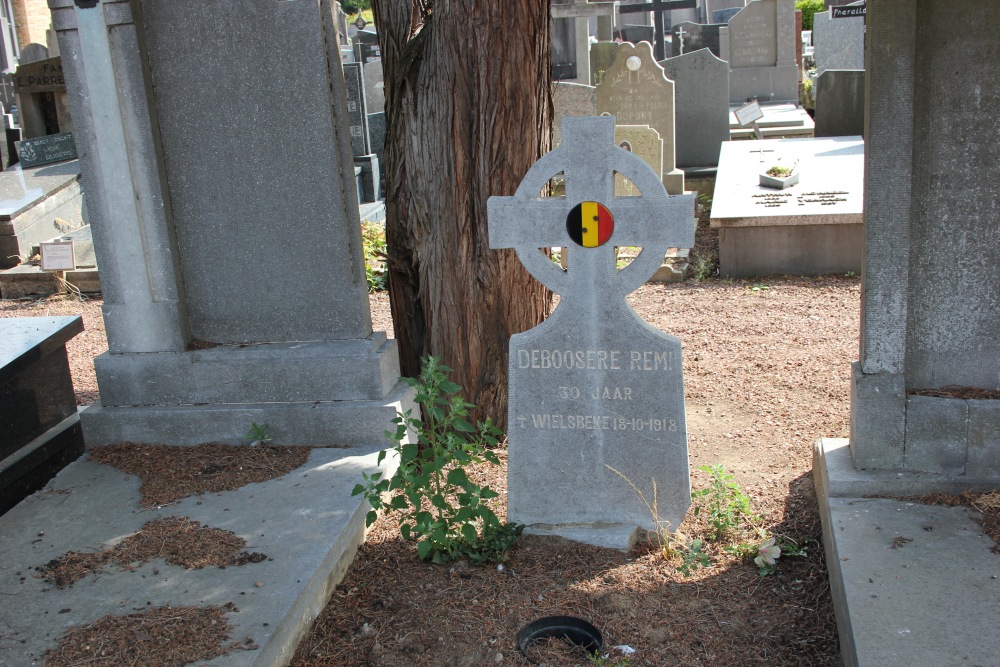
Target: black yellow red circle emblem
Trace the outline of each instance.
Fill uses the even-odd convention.
[[[593,248],[601,246],[609,240],[614,230],[614,219],[609,210],[601,204],[591,201],[584,201],[574,207],[567,217],[567,231],[571,239],[580,246],[587,248]]]

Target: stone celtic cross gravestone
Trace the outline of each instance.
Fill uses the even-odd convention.
[[[660,266],[667,248],[693,246],[694,195],[667,196],[659,177],[640,157],[616,146],[614,117],[565,117],[562,122],[562,146],[540,159],[527,173],[513,197],[491,197],[488,204],[490,247],[512,248],[532,275],[560,296],[560,305],[546,321],[530,331],[512,336],[509,348],[508,519],[540,532],[549,532],[592,544],[628,548],[642,529],[657,528],[649,511],[625,481],[609,468],[618,470],[640,488],[651,503],[655,483],[660,517],[675,530],[690,504],[690,491],[680,341],[649,326],[625,301],[626,295],[643,284]],[[617,246],[640,246],[644,251],[623,269],[616,268]],[[565,196],[540,197],[545,184],[559,172],[565,176]],[[626,176],[642,195],[634,197],[615,197],[615,174]],[[569,267],[563,270],[539,249],[564,246]]]

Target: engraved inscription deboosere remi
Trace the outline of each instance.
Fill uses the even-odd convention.
[[[586,118],[565,117],[562,126],[563,145],[534,164],[513,197],[491,197],[489,205],[490,247],[513,247],[531,274],[560,295],[559,305],[547,320],[529,331],[512,335],[509,348],[508,473],[508,520],[594,543],[625,547],[637,528],[656,529],[647,507],[614,471],[619,471],[647,492],[657,488],[660,517],[676,528],[690,503],[690,492],[680,340],[651,327],[626,303],[625,296],[644,282],[660,265],[668,247],[691,247],[694,229],[694,196],[667,197],[658,172],[615,142],[615,119],[608,117]],[[538,197],[544,183],[561,170],[565,176],[565,197]],[[638,246],[644,249],[628,266],[617,270],[615,246]],[[537,249],[559,245],[567,249],[567,270],[561,270]],[[634,183],[641,196],[616,197],[614,177],[618,172]]]

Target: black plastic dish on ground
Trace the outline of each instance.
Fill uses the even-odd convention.
[[[599,630],[587,621],[576,617],[566,616],[552,616],[539,619],[524,626],[518,634],[517,643],[522,654],[527,658],[527,651],[538,640],[549,638],[556,638],[565,639],[583,648],[592,654],[599,654],[603,647],[603,637]]]

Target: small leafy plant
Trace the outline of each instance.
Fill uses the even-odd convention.
[[[778,178],[784,178],[790,176],[792,173],[792,169],[788,167],[778,165],[780,166],[774,166],[767,170],[767,175]]]
[[[596,667],[630,667],[631,663],[629,659],[625,657],[615,657],[608,654],[601,655],[599,654],[591,654],[588,659],[590,663]]]
[[[388,274],[384,264],[386,256],[386,240],[384,227],[376,223],[365,220],[362,224],[362,244],[365,263],[366,275],[369,292],[383,291],[387,288]]]
[[[396,512],[403,539],[416,540],[419,559],[442,564],[464,556],[475,562],[500,561],[519,536],[524,526],[502,523],[486,502],[498,496],[496,492],[471,480],[465,470],[469,465],[485,461],[499,465],[497,457],[489,448],[497,445],[502,433],[489,422],[472,426],[466,419],[472,405],[458,395],[462,388],[446,379],[449,368],[434,357],[424,358],[419,379],[403,378],[404,382],[417,389],[416,402],[422,406],[426,420],[421,420],[408,411],[395,417],[396,430],[385,434],[397,443],[393,448],[399,459],[398,469],[391,477],[383,478],[382,473],[363,474],[364,484],[357,484],[351,495],[363,494],[373,507],[366,519],[368,527],[376,520],[378,511]],[[409,431],[417,435],[417,443],[404,442]],[[380,465],[387,454],[383,449],[377,460]]]
[[[260,424],[253,422],[245,437],[247,441],[251,443],[268,444],[272,441],[272,437],[269,425],[267,422]]]
[[[708,520],[712,529],[712,539],[717,540],[736,530],[744,519],[755,519],[751,511],[750,498],[744,494],[739,484],[733,481],[733,475],[725,472],[723,464],[698,467],[712,476],[708,487],[692,492],[692,498],[700,499],[694,511],[695,516],[699,516],[702,511],[706,511]]]
[[[704,551],[705,541],[699,538],[689,538],[679,532],[674,535],[671,545],[671,550],[680,556],[681,563],[676,569],[686,576],[690,576],[693,570],[710,566],[712,562],[711,557]]]
[[[705,544],[703,539],[691,539],[679,531],[670,532],[670,522],[659,516],[658,507],[657,488],[655,478],[653,482],[653,494],[652,501],[648,500],[643,492],[628,476],[614,468],[605,464],[607,468],[623,479],[637,495],[649,512],[656,528],[650,533],[664,559],[670,561],[676,556],[680,558],[681,563],[676,569],[686,576],[690,576],[693,570],[711,565],[712,561],[708,554],[703,551]]]

